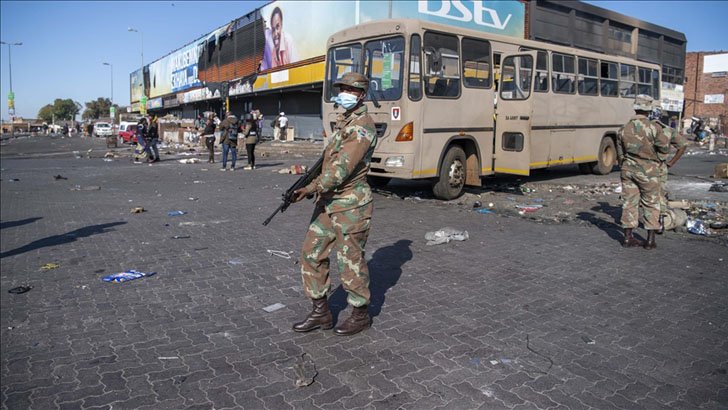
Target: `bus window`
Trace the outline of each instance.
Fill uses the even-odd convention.
[[[430,32],[426,32],[424,36],[425,67],[424,78],[426,86],[425,91],[426,96],[431,97],[457,98],[460,93],[460,68],[458,44],[458,39],[454,36]]]
[[[421,40],[419,34],[413,34],[411,38],[410,51],[410,64],[408,88],[408,95],[410,99],[416,101],[422,99],[422,87],[420,62],[421,56]]]
[[[463,82],[465,87],[480,88],[490,88],[491,82],[490,44],[486,41],[464,38],[462,42],[463,70]]]
[[[563,93],[574,94],[576,89],[575,78],[575,72],[574,57],[572,56],[553,53],[552,56],[552,88],[555,93]]]
[[[655,100],[660,100],[660,78],[661,78],[659,70],[653,70],[652,73],[653,94],[652,95]]]
[[[534,91],[539,92],[548,92],[549,88],[548,77],[548,55],[547,51],[535,50],[524,47],[522,47],[518,50],[523,51],[537,51],[536,70],[534,86]]]
[[[579,70],[578,93],[584,95],[598,95],[599,86],[598,88],[597,60],[582,58],[578,59]]]
[[[329,51],[328,59],[329,65],[327,75],[325,97],[326,101],[331,101],[339,91],[332,85],[347,72],[361,72],[361,51],[362,47],[359,43],[332,48]]]
[[[531,79],[533,68],[533,64],[532,57],[528,55],[519,55],[506,57],[503,62],[501,69],[500,86],[500,95],[503,100],[519,100],[526,99],[530,96],[531,88]]]
[[[652,96],[652,70],[647,68],[638,67],[638,94],[643,94],[647,95]]]
[[[614,97],[618,96],[618,76],[617,63],[609,62],[605,61],[601,61],[600,68],[601,96],[607,96]]]
[[[620,73],[619,84],[620,96],[625,97],[635,97],[635,65],[620,64]]]
[[[404,59],[404,46],[405,42],[402,36],[375,40],[365,43],[365,74],[370,78],[370,92],[373,93],[376,99],[382,101],[388,101],[397,100],[401,97],[403,76],[402,75]]]

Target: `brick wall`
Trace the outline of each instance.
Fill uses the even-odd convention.
[[[709,55],[726,53],[726,51],[720,51],[716,52],[688,52],[686,56],[686,64],[685,71],[686,81],[684,85],[685,97],[685,104],[684,115],[687,117],[693,116],[707,118],[721,118],[723,133],[728,133],[728,76],[724,77],[713,77],[711,73],[703,73],[703,64],[704,56]],[[704,104],[704,96],[707,94],[724,94],[724,104]]]

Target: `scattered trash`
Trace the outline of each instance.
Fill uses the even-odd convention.
[[[141,213],[147,211],[142,207],[136,207],[132,208],[130,213]]]
[[[728,223],[724,222],[714,222],[710,224],[710,228],[713,229],[724,229],[728,227]]]
[[[480,208],[482,205],[483,204],[479,201],[475,201],[473,204],[473,208]]]
[[[710,192],[728,192],[728,183],[716,183],[712,185],[709,189]]]
[[[162,356],[158,357],[158,360],[176,360],[181,359],[177,356]]]
[[[179,163],[184,164],[195,164],[199,162],[199,159],[195,158],[188,158],[186,159],[182,159],[178,160]]]
[[[595,344],[595,341],[586,336],[581,336],[581,339],[587,344],[591,345]]]
[[[534,197],[533,202],[540,203],[544,202],[543,198],[535,198]]]
[[[54,180],[67,180],[68,178],[63,176],[59,174],[54,176],[53,175]]]
[[[294,363],[293,368],[296,374],[295,387],[305,387],[311,385],[318,373],[312,360],[306,357],[308,355],[304,352],[300,357],[300,361],[297,360],[297,363]]]
[[[276,250],[267,249],[267,252],[272,256],[277,256],[286,259],[291,259],[290,252],[288,252]]]
[[[81,157],[81,155],[79,151],[73,151],[73,153],[75,157],[75,158],[80,159]]]
[[[204,183],[204,181],[194,180],[193,183],[195,184],[199,184]]]
[[[688,232],[698,235],[707,235],[708,232],[705,226],[701,220],[693,219],[688,219],[686,225]]]
[[[59,268],[61,266],[57,263],[47,263],[40,267],[40,270],[45,271],[47,271]]]
[[[263,308],[263,310],[269,313],[276,311],[285,307],[286,306],[280,303],[276,303],[271,305],[270,305]]]
[[[245,262],[243,258],[235,258],[230,260],[227,262],[231,265],[243,265]]]
[[[171,239],[187,239],[192,237],[189,236],[184,236],[174,235],[176,236],[172,236]]]
[[[623,191],[623,189],[621,185],[620,185],[616,187],[615,187],[613,191],[616,193],[622,193]]]
[[[490,202],[488,205],[489,208],[493,208],[494,207],[494,203]]]
[[[435,245],[444,243],[448,243],[451,241],[464,241],[469,239],[469,235],[467,231],[461,231],[450,227],[446,227],[436,231],[426,232],[425,239],[428,241],[426,245]]]
[[[106,162],[113,162],[113,159],[109,158],[104,158],[103,161]]]
[[[156,274],[156,272],[145,273],[134,270],[130,270],[128,271],[119,273],[115,273],[104,277],[101,279],[106,282],[121,283],[137,279],[144,277],[152,276]]]
[[[665,213],[663,221],[664,229],[669,230],[673,230],[678,227],[684,226],[688,218],[687,214],[684,210],[680,209],[674,209],[668,208]]]
[[[715,166],[714,171],[713,177],[716,178],[724,178],[722,179],[728,178],[728,163],[723,163]]]
[[[515,207],[524,212],[534,212],[542,208],[543,206],[544,205],[536,204],[530,204],[528,205],[515,205],[517,206]]]
[[[21,180],[17,178],[12,178],[8,180],[11,182],[18,182]]]
[[[8,293],[15,294],[20,294],[25,293],[31,290],[33,288],[29,286],[19,286],[9,290]]]
[[[477,212],[481,214],[492,214],[495,212],[491,210],[483,208],[484,209],[478,209]]]
[[[690,209],[690,205],[687,201],[683,200],[679,200],[681,201],[668,201],[668,206],[669,208],[680,209]]]
[[[512,362],[512,360],[508,358],[502,358],[501,357],[500,362],[504,364],[508,364]]]
[[[174,217],[172,216],[177,216],[184,215],[188,212],[177,210],[175,211],[169,211],[167,214],[167,216]]]
[[[189,197],[188,200],[192,201],[196,201],[199,199],[195,197]]]
[[[69,189],[72,191],[90,191],[99,190],[102,188],[99,186],[92,186],[94,185],[82,187],[81,185],[76,185],[72,188]]]
[[[491,365],[496,365],[500,362],[497,360],[490,360]]]
[[[298,165],[293,165],[291,167],[290,166],[291,174],[298,175],[300,175],[306,173],[308,168],[306,166]]]
[[[105,153],[104,158],[115,158],[115,156],[114,152],[110,151],[109,151]]]

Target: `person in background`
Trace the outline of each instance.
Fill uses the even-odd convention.
[[[228,153],[231,153],[231,166],[230,170],[234,172],[237,156],[237,141],[239,129],[239,122],[236,116],[232,112],[228,111],[226,114],[226,118],[220,123],[220,130],[222,131],[221,142],[223,148],[222,163],[221,171],[226,171]]]
[[[153,163],[160,161],[160,157],[158,149],[159,134],[158,133],[158,121],[155,115],[150,121],[145,140],[146,144],[145,149],[148,155],[147,161]],[[153,150],[153,156],[151,155]]]
[[[279,116],[278,117],[278,124],[280,139],[285,141],[286,139],[287,141],[287,132],[288,118],[286,117],[284,112],[280,112]]]
[[[259,140],[259,135],[258,122],[253,114],[248,114],[246,119],[245,138],[245,145],[247,153],[247,157],[248,165],[243,169],[250,170],[255,170],[255,156],[254,151],[257,144]]]
[[[216,124],[214,120],[215,118],[215,113],[210,113],[205,124],[202,132],[202,136],[209,153],[208,163],[214,163],[214,156],[215,134]]]

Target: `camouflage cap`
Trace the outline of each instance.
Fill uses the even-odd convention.
[[[353,72],[347,72],[337,81],[334,84],[335,88],[337,86],[346,85],[351,87],[358,88],[366,92],[368,91],[369,83],[369,79],[364,75],[359,73]]]
[[[648,95],[644,94],[636,95],[634,106],[633,104],[633,109],[637,111],[650,111],[655,107],[655,103],[652,97]]]

